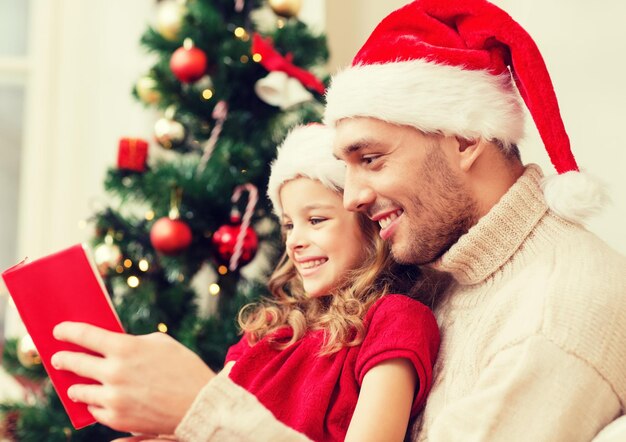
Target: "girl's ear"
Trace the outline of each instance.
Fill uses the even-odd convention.
[[[458,144],[457,158],[459,167],[463,172],[467,172],[471,169],[475,162],[485,150],[486,142],[480,138],[472,140],[456,137]]]

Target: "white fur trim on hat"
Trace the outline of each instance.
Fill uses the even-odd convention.
[[[545,178],[541,184],[546,202],[549,208],[553,210],[556,214],[565,219],[578,224],[582,224],[590,217],[598,213],[609,201],[609,197],[605,186],[597,179],[586,173],[575,171],[571,171],[562,174],[550,176]]]
[[[498,76],[479,70],[467,70],[459,67],[418,60],[352,66],[334,76],[326,95],[327,103],[324,122],[332,128],[339,119],[353,117],[370,117],[397,124],[412,126],[425,133],[439,133],[473,139],[481,137],[490,140],[499,140],[507,144],[517,143],[523,135],[524,115],[519,96],[508,74]]]
[[[333,156],[332,150],[334,135],[334,130],[324,125],[318,124],[295,127],[287,136],[283,142],[277,149],[277,159],[272,163],[267,192],[273,206],[275,214],[280,218],[282,214],[282,209],[279,192],[282,185],[288,181],[300,177],[305,177],[319,181],[328,188],[335,190],[343,190],[345,177],[345,164]]]

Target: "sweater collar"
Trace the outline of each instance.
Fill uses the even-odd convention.
[[[459,283],[465,285],[480,283],[492,275],[510,259],[546,212],[547,208],[541,188],[543,175],[538,165],[528,165],[523,174],[486,215],[464,235],[439,259],[430,266],[436,270],[450,274]]]

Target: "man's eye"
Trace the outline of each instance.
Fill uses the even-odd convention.
[[[365,156],[361,157],[361,162],[366,165],[372,164],[375,160],[379,158],[379,156],[377,155],[367,155],[369,156]]]

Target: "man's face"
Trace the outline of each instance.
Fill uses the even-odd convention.
[[[334,148],[335,155],[347,163],[347,171],[344,195],[344,206],[349,210],[364,212],[381,226],[381,238],[390,241],[394,258],[401,263],[425,264],[436,260],[474,224],[477,218],[476,205],[464,185],[457,168],[453,167],[454,155],[446,155],[459,145],[455,138],[435,135],[426,135],[411,127],[394,125],[377,119],[359,117],[341,120],[338,124]]]

